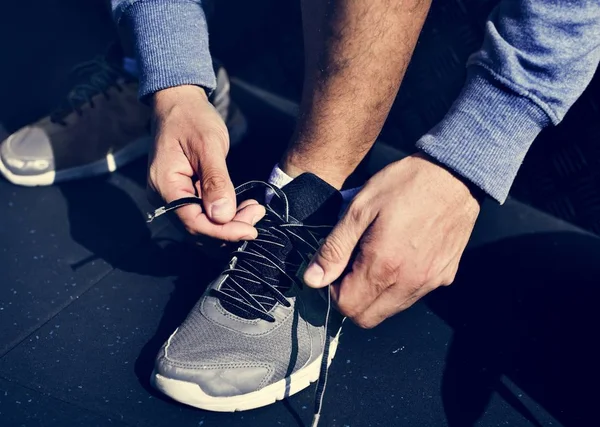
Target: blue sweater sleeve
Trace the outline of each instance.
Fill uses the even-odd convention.
[[[165,88],[187,84],[198,85],[210,91],[214,90],[216,83],[209,48],[206,18],[202,6],[202,0],[111,0],[114,18],[117,24],[123,23],[130,28],[133,36],[140,73],[140,83],[139,96],[143,97]]]
[[[461,93],[443,120],[417,142],[417,147],[447,166],[483,190],[499,202],[504,202],[519,168],[532,142],[544,127],[559,123],[590,82],[600,61],[600,0],[504,0],[494,9],[487,22],[484,46],[469,59],[466,82]]]

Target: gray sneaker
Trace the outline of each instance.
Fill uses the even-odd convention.
[[[256,240],[245,242],[234,252],[227,268],[209,287],[183,323],[171,336],[159,352],[151,380],[157,389],[179,402],[210,411],[242,411],[264,406],[297,393],[316,381],[332,360],[336,351],[343,317],[330,309],[330,301],[320,292],[303,285],[301,278],[308,261],[337,220],[341,203],[340,193],[315,176],[305,173],[280,190],[274,187],[275,196],[267,206],[267,215],[256,225],[260,235]],[[151,218],[189,203],[198,203],[199,199],[190,198],[177,201],[157,210]],[[238,194],[257,186],[271,186],[256,180],[238,187]]]
[[[116,50],[105,57],[100,57],[75,68],[82,81],[71,90],[62,106],[48,116],[17,131],[0,143],[0,173],[12,183],[27,186],[51,185],[58,182],[84,178],[111,172],[145,155],[151,146],[150,125],[151,109],[137,100],[138,81],[121,68],[122,56]],[[247,125],[244,117],[236,106],[231,102],[229,77],[221,65],[215,67],[217,75],[217,88],[210,98],[227,125],[232,146],[238,143],[246,133]]]

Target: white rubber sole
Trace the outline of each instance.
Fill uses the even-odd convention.
[[[109,154],[104,158],[89,164],[76,167],[57,172],[51,171],[36,175],[20,175],[12,173],[3,163],[0,157],[0,173],[9,181],[14,184],[24,186],[46,186],[61,182],[72,180],[87,178],[113,172],[119,168],[147,154],[153,140],[148,136],[137,140],[129,144],[114,154]]]
[[[205,410],[220,412],[227,412],[244,411],[266,406],[300,392],[318,379],[320,371],[321,357],[312,362],[288,377],[254,392],[232,397],[216,397],[210,396],[203,392],[197,384],[189,382],[167,378],[155,372],[152,373],[151,382],[154,387],[166,395],[181,403]],[[337,350],[341,328],[337,335],[331,341],[328,362],[330,366]]]

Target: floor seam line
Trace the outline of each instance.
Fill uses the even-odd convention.
[[[5,352],[0,354],[0,360],[1,360],[29,338],[37,331],[42,328],[69,306],[87,293],[91,289],[103,280],[109,275],[117,269],[110,265],[110,269],[96,280],[91,283],[88,287],[61,306],[44,322],[34,327],[28,332],[26,331],[23,338],[10,345],[10,346]],[[155,238],[171,224],[167,221],[162,227],[158,228],[155,232],[151,234],[150,239]],[[138,245],[133,245],[129,250],[134,250],[143,245],[143,239],[138,242]]]
[[[104,279],[111,273],[116,270],[112,265],[109,270],[99,278],[92,283],[84,290],[79,294],[72,298],[65,304],[56,310],[47,320],[35,327],[29,332],[20,340],[11,346],[7,351],[0,355],[0,360],[1,360],[8,355],[15,349],[19,346],[34,334],[34,333],[42,328],[57,316],[64,310],[92,289],[96,285]]]

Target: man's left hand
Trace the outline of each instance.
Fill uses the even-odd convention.
[[[387,318],[409,307],[420,298],[439,286],[452,284],[460,259],[470,236],[480,209],[479,203],[466,185],[449,171],[431,161],[424,154],[416,154],[390,165],[372,177],[354,199],[341,219],[313,259],[304,276],[305,282],[312,287],[322,287],[332,284],[332,296],[340,311],[361,327],[372,328]],[[356,257],[351,266],[351,270],[337,282],[350,262],[356,248]]]

